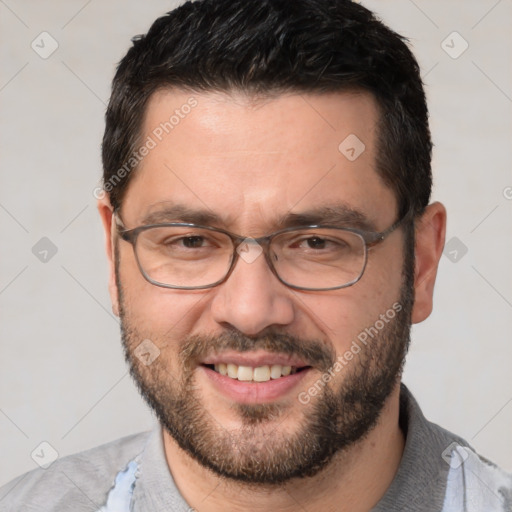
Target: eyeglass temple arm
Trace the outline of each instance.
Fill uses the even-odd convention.
[[[381,242],[394,231],[404,223],[410,220],[413,216],[413,210],[409,208],[404,215],[400,218],[388,228],[381,232],[367,233],[365,237],[365,240],[368,246],[371,246]]]

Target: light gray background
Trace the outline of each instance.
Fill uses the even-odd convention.
[[[150,427],[154,421],[131,382],[121,354],[118,321],[111,315],[102,233],[93,195],[101,174],[99,149],[103,128],[103,116],[115,65],[127,49],[132,36],[146,31],[153,19],[175,6],[173,1],[48,1],[0,0],[1,34],[0,92],[1,166],[0,213],[2,244],[0,274],[1,353],[0,358],[0,484],[36,466],[29,454],[45,440],[62,456]],[[394,29],[409,37],[422,67],[430,105],[434,142],[435,199],[444,202],[449,212],[447,239],[456,238],[449,250],[457,250],[458,262],[442,256],[432,317],[413,329],[413,342],[404,377],[430,419],[465,437],[482,453],[512,471],[512,242],[511,123],[511,33],[512,5],[510,0],[453,1],[364,1]],[[44,60],[30,46],[42,31],[48,31],[60,47]],[[456,60],[446,53],[441,43],[455,30],[470,44]],[[43,237],[48,237],[59,251],[44,264],[32,252],[32,247]],[[453,54],[459,53],[465,42],[452,34],[443,45]],[[461,243],[468,249],[463,256]]]

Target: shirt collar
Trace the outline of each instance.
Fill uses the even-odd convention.
[[[450,440],[449,434],[439,427],[434,428],[425,418],[418,404],[406,386],[402,383],[400,397],[400,425],[406,438],[403,456],[399,468],[391,485],[372,512],[383,512],[391,510],[412,510],[413,504],[428,503],[428,510],[440,510],[445,492],[447,474],[449,469],[448,464],[440,464],[441,454]],[[171,475],[165,455],[162,427],[157,423],[150,434],[144,449],[138,459],[137,481],[133,493],[133,512],[144,512],[148,510],[155,512],[190,512],[190,507],[181,495]],[[418,478],[421,478],[421,490],[418,486]]]

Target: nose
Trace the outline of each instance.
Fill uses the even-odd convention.
[[[228,324],[247,335],[252,337],[270,326],[283,326],[292,323],[294,316],[294,309],[290,290],[278,280],[269,267],[264,255],[257,245],[245,249],[240,255],[232,272],[228,279],[217,288],[212,303],[212,314],[215,321],[220,324]]]

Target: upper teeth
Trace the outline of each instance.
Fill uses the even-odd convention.
[[[272,365],[266,365],[257,367],[243,366],[232,364],[219,363],[214,365],[214,369],[221,374],[242,381],[248,381],[263,382],[289,375],[292,373],[292,366]]]

